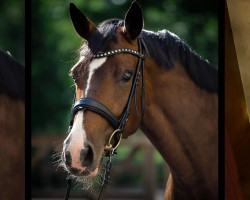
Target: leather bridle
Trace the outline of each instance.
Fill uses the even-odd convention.
[[[145,86],[144,73],[145,51],[150,59],[150,55],[141,33],[138,37],[138,52],[132,49],[126,48],[122,48],[101,52],[97,54],[93,55],[93,59],[95,59],[112,56],[118,54],[122,53],[126,53],[134,55],[138,57],[138,61],[132,84],[131,90],[129,95],[127,103],[119,119],[106,107],[102,103],[97,100],[88,97],[82,98],[75,102],[76,98],[76,95],[74,95],[74,99],[71,111],[70,123],[69,130],[71,130],[74,122],[74,118],[78,111],[84,110],[88,110],[94,112],[98,114],[107,120],[114,129],[114,131],[109,138],[108,142],[104,149],[103,155],[108,157],[106,164],[105,174],[103,178],[103,181],[100,193],[98,199],[100,198],[103,189],[108,182],[110,171],[112,166],[111,159],[119,145],[121,141],[123,132],[130,113],[130,108],[133,97],[134,97],[134,102],[137,114],[139,116],[137,105],[137,88],[139,83],[140,77],[140,70],[141,72],[142,80],[141,103],[141,121],[144,115],[145,109]],[[67,188],[65,196],[65,200],[68,200],[69,194],[70,193],[71,179],[69,176],[67,179]],[[112,146],[111,142],[113,138],[115,142]]]
[[[145,50],[149,56],[147,48],[145,43],[141,35],[138,38],[138,51],[126,48],[122,48],[101,52],[93,56],[94,60],[95,59],[112,56],[117,54],[126,53],[134,55],[138,57],[138,61],[130,93],[127,103],[124,110],[119,119],[106,107],[102,103],[97,100],[88,97],[82,98],[75,102],[75,96],[74,99],[74,103],[72,107],[71,114],[69,130],[73,127],[74,118],[78,111],[85,110],[89,110],[98,114],[107,120],[114,129],[115,130],[111,135],[109,139],[109,143],[105,147],[104,151],[104,155],[108,155],[108,152],[115,148],[115,150],[118,146],[122,137],[123,132],[130,113],[130,105],[134,96],[134,100],[137,114],[139,117],[139,113],[137,107],[136,101],[137,88],[139,83],[140,75],[141,70],[142,80],[141,105],[141,119],[143,119],[145,107],[145,89],[144,72]],[[111,140],[113,136],[115,143],[112,147]]]

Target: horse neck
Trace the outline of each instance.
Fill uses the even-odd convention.
[[[191,193],[198,193],[202,191],[201,187],[208,187],[217,189],[217,155],[218,151],[217,148],[218,144],[217,137],[217,123],[218,119],[217,112],[217,94],[212,94],[203,89],[198,88],[186,72],[183,66],[177,61],[172,69],[168,70],[158,67],[151,59],[145,63],[146,77],[146,110],[145,116],[141,128],[168,164],[171,171],[173,182],[182,188],[187,186],[196,190]]]

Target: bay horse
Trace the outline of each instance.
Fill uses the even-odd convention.
[[[72,113],[69,133],[63,144],[63,148],[61,156],[61,165],[74,177],[81,179],[96,177],[102,171],[101,162],[104,155],[112,155],[119,144],[121,138],[127,138],[140,128],[159,152],[169,166],[170,172],[165,193],[164,200],[213,200],[218,199],[218,71],[208,61],[203,59],[176,35],[166,30],[154,32],[143,29],[143,17],[140,5],[135,1],[128,10],[124,20],[116,19],[105,20],[97,28],[74,4],[70,4],[70,15],[76,32],[86,41],[80,50],[80,60],[71,68],[70,73],[75,83],[76,90]]]
[[[25,93],[25,71],[23,66],[19,63],[12,57],[6,53],[0,50],[0,139],[1,143],[0,168],[0,178],[1,176],[0,186],[1,190],[0,195],[0,199],[16,199],[25,200],[25,189],[24,185],[25,179],[25,117],[25,107],[24,103]]]

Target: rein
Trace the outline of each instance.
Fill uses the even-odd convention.
[[[110,177],[110,173],[112,165],[112,157],[117,154],[116,151],[121,141],[123,132],[130,113],[130,107],[133,96],[137,114],[139,117],[139,114],[136,102],[137,100],[137,88],[139,83],[140,75],[141,70],[142,82],[141,105],[141,120],[143,119],[145,107],[145,86],[144,73],[145,51],[150,59],[150,56],[142,35],[138,36],[138,51],[126,48],[115,49],[93,55],[93,58],[96,59],[110,56],[122,53],[126,53],[134,55],[138,57],[138,61],[132,85],[128,100],[124,110],[119,119],[107,108],[103,104],[97,100],[88,97],[82,98],[75,102],[76,98],[76,95],[74,95],[74,99],[71,111],[71,114],[69,132],[73,126],[74,118],[78,111],[85,110],[89,110],[96,113],[100,115],[104,118],[111,124],[114,129],[114,131],[109,138],[108,143],[104,149],[103,156],[109,157],[106,164],[105,172],[101,188],[98,199],[99,200],[102,192],[104,188],[107,184]],[[65,200],[68,200],[70,191],[71,181],[70,175],[67,179],[67,189],[65,195]],[[115,142],[113,146],[111,143],[113,138]]]

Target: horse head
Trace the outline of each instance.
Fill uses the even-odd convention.
[[[62,154],[62,160],[66,167],[67,171],[76,176],[96,176],[100,170],[99,168],[102,158],[105,153],[107,145],[117,146],[114,135],[121,127],[119,124],[124,115],[125,110],[129,112],[127,118],[123,120],[126,125],[122,127],[122,137],[127,137],[132,134],[139,128],[141,121],[142,111],[142,106],[139,106],[142,99],[142,79],[139,80],[137,68],[139,62],[143,55],[139,55],[140,48],[137,39],[141,32],[143,27],[143,19],[141,9],[137,2],[133,2],[126,15],[124,20],[114,19],[105,21],[97,27],[73,4],[70,4],[70,15],[76,32],[86,41],[81,49],[79,61],[73,66],[70,72],[74,80],[76,89],[75,96],[75,102],[82,100],[87,104],[87,106],[94,104],[90,109],[76,109],[72,117],[72,126],[68,135],[64,142],[64,146]],[[107,117],[103,116],[101,113],[94,110],[99,108],[102,111],[106,112]],[[117,120],[118,125],[110,120],[106,118],[121,119]],[[135,87],[133,94],[132,93],[133,87]],[[88,104],[87,100],[91,101]]]

